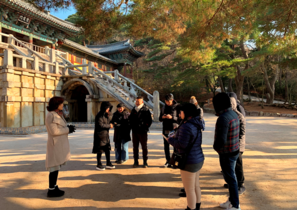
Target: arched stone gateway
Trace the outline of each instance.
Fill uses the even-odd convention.
[[[99,101],[99,92],[97,87],[93,84],[91,80],[85,80],[78,78],[68,78],[68,81],[65,82],[62,87],[61,93],[65,98],[67,104],[68,102],[68,107],[70,114],[69,122],[93,122],[96,115],[98,111]]]

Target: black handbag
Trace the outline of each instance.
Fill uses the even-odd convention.
[[[190,145],[190,141],[186,149],[184,154],[181,154],[177,152],[179,151],[174,151],[174,153],[173,153],[169,163],[174,167],[172,168],[178,168],[182,170],[185,168],[187,159],[190,152],[198,137],[199,131],[198,129],[197,131],[197,135],[193,142]]]

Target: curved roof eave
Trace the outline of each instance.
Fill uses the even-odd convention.
[[[51,15],[39,10],[31,4],[22,0],[2,0],[1,2],[10,7],[20,10],[21,7],[24,11],[32,13],[38,16],[39,16],[40,21],[44,20],[52,22],[52,23],[57,25],[61,28],[65,30],[65,29],[70,31],[78,33],[83,30],[83,29],[84,28],[75,26],[74,24],[64,20],[62,20],[52,15]]]
[[[78,50],[82,52],[90,55],[99,59],[104,60],[110,63],[116,64],[120,64],[117,61],[113,60],[102,55],[98,54],[94,52],[88,48],[84,46],[67,39],[65,39],[63,43],[63,45],[65,45],[71,48],[77,49]]]

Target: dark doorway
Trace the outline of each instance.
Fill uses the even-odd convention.
[[[72,117],[73,121],[76,122],[87,122],[87,108],[86,95],[89,95],[89,93],[85,86],[81,85],[81,86],[76,87],[72,92],[71,100],[72,99],[77,101],[73,104],[73,114],[76,115]]]

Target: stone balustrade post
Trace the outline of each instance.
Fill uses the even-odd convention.
[[[51,54],[49,53],[50,49],[48,46],[45,46],[45,54],[47,55]]]
[[[55,61],[56,63],[56,54],[55,49],[50,49],[50,62],[54,63]]]
[[[13,35],[10,34],[8,38],[8,44],[10,44],[15,45],[15,40],[13,39]]]
[[[119,71],[117,70],[118,69],[114,70],[114,78],[118,83],[119,81],[119,76],[118,75]]]
[[[153,101],[154,105],[153,110],[153,118],[154,118],[153,120],[157,122],[159,121],[160,111],[160,104],[159,93],[158,91],[154,91],[153,96]]]
[[[4,50],[4,59],[3,64],[6,68],[13,67],[13,53],[11,49],[8,49]]]
[[[88,64],[88,72],[89,74],[93,74],[93,64],[90,60]]]
[[[56,60],[55,65],[53,71],[54,74],[59,74],[59,64]]]
[[[27,68],[27,62],[26,57],[23,57],[22,60],[22,65],[21,63],[22,67],[21,65],[22,68]]]
[[[83,75],[87,74],[87,68],[85,67],[82,68],[82,73]],[[82,64],[87,64],[86,61],[85,57],[82,62]]]
[[[34,59],[34,69],[35,71],[39,71],[39,57],[35,56]]]

